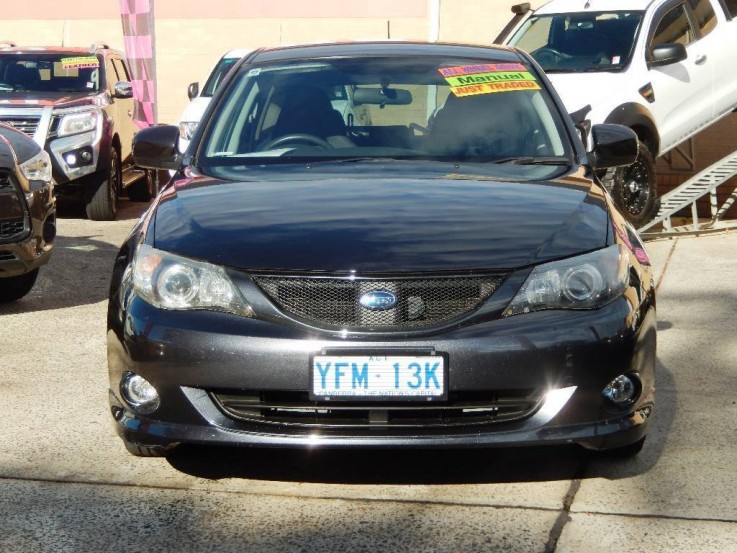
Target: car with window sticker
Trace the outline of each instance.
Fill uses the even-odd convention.
[[[139,456],[167,455],[181,444],[283,447],[462,447],[573,444],[618,455],[635,455],[643,445],[654,404],[656,321],[652,266],[639,238],[614,207],[593,172],[634,162],[639,141],[632,130],[620,125],[595,124],[589,153],[544,73],[529,55],[510,48],[378,41],[258,49],[239,60],[215,95],[184,156],[178,152],[179,127],[163,124],[137,133],[133,157],[140,166],[175,173],[121,248],[113,267],[107,316],[109,397],[114,426],[128,451]],[[345,118],[333,102],[339,90],[348,90],[367,118]]]
[[[91,48],[25,47],[6,45],[0,48],[0,121],[27,134],[49,154],[56,194],[79,196],[83,199],[88,217],[95,220],[111,220],[116,217],[119,196],[125,192],[133,200],[148,201],[155,194],[156,180],[153,173],[139,169],[132,164],[131,147],[133,136],[138,129],[133,119],[133,90],[129,66],[123,54],[97,42]]]

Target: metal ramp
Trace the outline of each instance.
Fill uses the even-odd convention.
[[[737,199],[737,186],[732,192],[725,202],[719,207],[717,197],[717,188],[728,181],[737,174],[737,150],[704,170],[660,198],[660,207],[656,217],[638,229],[639,234],[645,238],[649,238],[691,234],[698,234],[724,230],[728,228],[737,228],[737,220],[721,221],[724,216]],[[710,195],[711,221],[700,222],[697,211],[697,200],[708,194]],[[690,205],[692,224],[673,227],[671,219],[674,215]],[[650,230],[661,223],[662,229]]]

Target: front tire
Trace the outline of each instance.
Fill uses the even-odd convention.
[[[35,283],[40,269],[34,269],[34,270],[19,276],[4,278],[0,279],[0,303],[6,303],[15,301],[23,297],[29,293]]]
[[[655,216],[657,208],[657,187],[655,162],[651,153],[646,145],[640,142],[638,155],[633,165],[615,168],[612,175],[613,180],[611,188],[611,193],[616,207],[624,217],[628,221],[637,229],[649,221]]]
[[[111,147],[109,167],[105,170],[102,178],[96,183],[92,184],[85,198],[86,210],[87,215],[90,220],[99,221],[110,221],[115,219],[117,214],[118,200],[118,192],[120,188],[121,174],[119,159],[119,155],[115,147]]]
[[[150,170],[146,170],[145,177],[140,179],[128,187],[128,196],[132,201],[141,202],[149,202],[158,192],[158,175],[156,171]]]

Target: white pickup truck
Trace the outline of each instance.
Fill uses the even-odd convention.
[[[737,108],[737,0],[552,0],[533,12],[526,3],[514,6],[515,19],[496,40],[529,52],[548,74],[569,112],[592,123],[618,123],[630,127],[638,134],[641,144],[639,159],[632,166],[610,171],[602,179],[622,213],[636,226],[646,223],[657,210],[657,192],[654,160]]]

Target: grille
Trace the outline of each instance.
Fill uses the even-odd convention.
[[[32,137],[35,133],[40,121],[40,116],[35,116],[19,115],[15,116],[11,115],[5,115],[0,118],[0,122],[4,123]]]
[[[7,241],[17,237],[25,232],[27,228],[27,218],[24,203],[21,199],[20,192],[11,180],[6,171],[0,172],[0,218],[0,241]]]
[[[497,274],[474,277],[434,277],[411,279],[377,279],[373,280],[338,278],[274,277],[254,277],[254,281],[278,307],[289,314],[320,326],[338,328],[367,328],[400,329],[436,325],[453,319],[471,311],[492,295],[505,277]],[[397,300],[394,307],[386,309],[370,309],[361,305],[359,299],[371,291],[382,291],[391,293]]]
[[[23,233],[25,229],[24,220],[19,218],[18,220],[4,221],[0,222],[0,239],[5,239],[10,238],[16,235]]]
[[[224,413],[234,419],[265,424],[315,428],[431,428],[489,424],[514,421],[528,417],[535,413],[543,401],[544,392],[538,389],[468,392],[451,392],[447,402],[429,404],[425,402],[416,404],[408,403],[379,405],[356,402],[325,403],[309,401],[307,392],[211,392],[211,396]]]
[[[0,262],[14,261],[18,259],[16,255],[14,253],[8,252],[1,252],[0,250]]]

